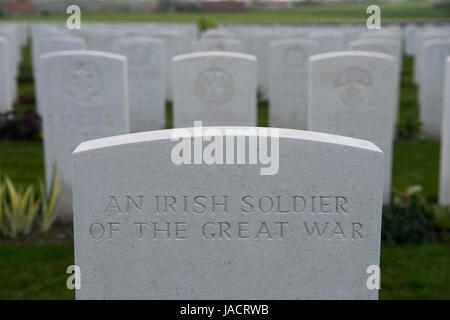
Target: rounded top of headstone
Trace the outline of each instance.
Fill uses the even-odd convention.
[[[345,57],[369,57],[382,59],[386,59],[390,60],[395,61],[395,57],[392,56],[387,54],[377,52],[367,51],[356,51],[351,50],[353,51],[339,51],[320,54],[310,57],[310,61],[314,61],[326,59],[330,58]]]
[[[75,56],[82,57],[80,56],[89,57],[96,57],[107,58],[126,61],[126,57],[122,55],[106,52],[102,51],[86,50],[63,50],[65,51],[60,51],[48,53],[41,55],[41,60],[58,57],[62,57]]]
[[[171,140],[174,136],[183,137],[184,134],[192,138],[203,135],[202,132],[208,132],[208,129],[216,129],[222,131],[226,137],[228,132],[234,132],[236,136],[252,136],[251,132],[257,134],[259,127],[240,127],[224,126],[222,127],[203,127],[203,131],[199,132],[195,127],[188,128],[168,129],[121,135],[82,142],[74,151],[74,154],[98,149],[114,147],[123,145],[163,140]],[[380,153],[384,153],[376,145],[369,141],[331,134],[309,131],[298,130],[278,128],[267,128],[270,129],[276,129],[279,133],[279,139],[307,140],[316,142],[337,144],[353,148],[363,149]]]
[[[173,58],[173,62],[175,62],[190,59],[195,59],[209,57],[214,57],[218,58],[222,57],[227,58],[233,58],[249,60],[253,61],[257,61],[257,58],[254,56],[246,54],[233,52],[213,51],[208,51],[206,52],[199,52],[184,54],[176,56]]]

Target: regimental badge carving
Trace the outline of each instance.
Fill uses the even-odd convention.
[[[140,66],[148,64],[150,60],[151,55],[150,48],[147,47],[140,44],[134,44],[129,47],[127,51],[128,63],[132,66]]]
[[[84,62],[77,62],[68,68],[65,74],[65,80],[66,90],[70,102],[76,105],[89,105],[97,103],[100,103],[101,95],[103,89],[104,79],[97,67]]]
[[[368,93],[373,84],[370,74],[366,71],[359,67],[352,66],[343,70],[344,71],[339,72],[335,80],[334,84],[338,91],[341,102],[348,105],[357,106],[363,104],[367,101]]]
[[[232,77],[225,71],[221,69],[217,68],[210,68],[203,72],[199,75],[195,82],[195,92],[197,96],[200,101],[206,104],[213,104],[217,105],[224,104],[232,98],[234,91],[234,86]]]
[[[296,69],[301,68],[305,65],[307,60],[307,56],[303,50],[298,46],[293,46],[286,49],[283,54],[283,62],[286,67]]]

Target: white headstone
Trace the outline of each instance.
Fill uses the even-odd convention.
[[[404,28],[405,42],[405,53],[409,56],[414,56],[416,51],[415,50],[415,40],[414,40],[417,33],[418,32],[420,31],[420,27],[416,25],[410,24],[412,25],[408,25]]]
[[[397,101],[398,65],[396,58],[385,54],[359,51],[349,51],[318,55],[310,58],[309,87],[308,130],[331,133],[368,140],[372,142],[383,150],[385,156],[384,175],[384,203],[389,203],[390,199],[392,162],[392,153],[394,134],[394,114]]]
[[[271,151],[279,150],[279,172],[274,176],[260,175],[263,165],[242,165],[174,164],[171,155],[178,142],[171,139],[177,130],[154,131],[84,142],[73,152],[75,263],[82,271],[81,286],[76,295],[80,299],[376,299],[379,291],[367,286],[368,266],[379,266],[382,199],[383,153],[370,142],[331,135],[293,130],[241,127],[227,133],[225,128],[212,127],[196,133],[193,129],[182,129],[184,142],[199,142],[201,149],[213,141],[222,141],[218,150],[224,155],[230,152],[224,139],[238,146],[237,154],[256,153],[256,146],[251,147],[250,139],[259,139],[259,146],[270,144]],[[217,132],[224,132],[227,136],[217,136]],[[249,142],[240,146],[239,141]]]
[[[173,58],[173,111],[174,127],[192,127],[195,121],[203,120],[203,125],[237,125],[254,126],[257,122],[257,103],[256,80],[257,74],[256,57],[244,54],[227,52],[203,52],[181,55]]]
[[[369,51],[378,52],[386,54],[393,56],[401,61],[401,44],[393,39],[385,38],[376,38],[372,38],[358,39],[350,42],[348,46],[350,50],[361,51]]]
[[[364,31],[361,32],[359,36],[361,38],[379,38],[400,40],[402,36],[402,33],[401,28],[397,27],[387,27],[389,28],[375,29],[371,30],[363,29]]]
[[[174,30],[163,30],[161,31],[155,31],[149,34],[149,36],[160,39],[164,41],[165,48],[166,62],[166,70],[168,71],[166,74],[166,100],[172,101],[172,72],[171,74],[172,66],[172,57],[185,53],[182,47],[182,39],[179,32]]]
[[[441,38],[443,39],[438,39],[426,41],[423,45],[422,57],[423,61],[426,65],[421,70],[419,90],[420,118],[423,130],[429,134],[439,137],[441,133],[442,115],[443,91],[445,58],[450,55],[450,38]]]
[[[349,49],[357,51],[365,51],[378,52],[393,56],[398,60],[399,64],[398,72],[399,72],[397,88],[401,86],[401,77],[402,55],[402,51],[400,42],[392,38],[370,37],[368,38],[358,39],[353,41],[349,43]],[[394,120],[397,124],[399,110],[398,106],[400,105],[399,101],[399,97],[397,97],[398,104],[395,107],[395,116]],[[396,91],[399,92],[399,90]]]
[[[119,39],[125,36],[124,32],[116,30],[110,26],[99,26],[87,31],[86,35],[87,43],[87,47],[89,50],[93,50],[109,52],[114,52],[114,41]]]
[[[18,96],[17,91],[17,85],[18,63],[17,65],[18,60],[18,56],[19,52],[17,46],[19,40],[15,38],[11,28],[4,27],[0,29],[0,38],[6,40],[6,47],[8,51],[8,74],[6,75],[9,79],[9,90],[10,104],[12,105]]]
[[[276,127],[307,130],[308,94],[308,60],[310,56],[318,53],[319,47],[318,43],[313,40],[290,39],[275,41],[270,44],[269,73],[269,126]]]
[[[256,37],[254,46],[255,46],[254,52],[258,60],[258,88],[261,98],[265,100],[269,98],[268,78],[269,78],[268,68],[269,64],[269,46],[272,41],[282,40],[282,37],[278,33],[271,31],[259,31]]]
[[[309,34],[309,38],[315,40],[319,42],[319,47],[320,53],[324,53],[337,51],[341,51],[345,50],[347,46],[345,37],[343,33],[337,30],[316,30],[318,31],[313,31]]]
[[[87,48],[84,40],[80,38],[76,37],[64,36],[51,36],[47,37],[38,38],[39,40],[33,43],[36,47],[32,53],[36,55],[32,60],[37,62],[33,65],[34,75],[35,78],[40,78],[39,74],[41,71],[41,66],[39,62],[40,57],[44,54],[53,52],[71,50],[81,50]],[[36,100],[37,112],[42,115],[43,115],[45,111],[40,100],[39,94],[40,90],[38,87],[40,84],[40,82],[36,82]]]
[[[450,206],[450,57],[447,57],[446,61],[445,70],[445,75],[444,96],[442,124],[441,145],[440,177],[439,196],[439,201],[441,205]]]
[[[243,51],[242,46],[240,41],[234,39],[220,38],[205,38],[207,39],[197,40],[192,42],[192,52],[213,51],[222,51],[241,52]]]
[[[119,55],[93,51],[74,51],[61,51],[41,56],[42,71],[38,77],[41,101],[46,111],[43,120],[46,181],[50,183],[55,163],[62,179],[63,189],[60,206],[58,211],[62,219],[68,220],[72,218],[72,195],[71,191],[72,173],[71,154],[80,142],[91,139],[129,133],[128,114],[128,104],[126,74],[126,58]]]
[[[0,37],[0,112],[12,111],[12,100],[10,86],[10,81],[9,56],[8,43],[5,38]]]
[[[424,45],[426,41],[442,38],[448,38],[450,33],[443,30],[437,29],[433,29],[431,30],[427,30],[417,33],[415,38],[416,50],[416,55],[414,60],[413,71],[413,79],[415,84],[419,85],[421,73],[424,66],[427,62],[423,60],[423,55]]]
[[[212,38],[216,38],[216,39],[220,38],[224,39],[225,38],[234,38],[234,36],[233,32],[230,31],[225,29],[215,28],[217,29],[209,29],[202,33],[202,39]]]
[[[34,77],[36,78],[37,69],[39,64],[38,63],[41,54],[48,53],[46,50],[41,49],[42,45],[41,46],[42,42],[51,38],[56,38],[63,39],[68,37],[73,38],[70,36],[68,36],[67,32],[54,28],[45,27],[35,24],[32,28],[32,44],[31,49],[32,61]],[[72,50],[71,48],[66,50]],[[86,43],[83,44],[86,46]]]
[[[128,61],[128,71],[130,111],[130,132],[138,132],[163,129],[166,125],[165,104],[165,97],[166,71],[165,64],[166,60],[165,55],[164,44],[161,40],[142,37],[134,37],[117,40],[115,43],[115,51],[127,57]]]

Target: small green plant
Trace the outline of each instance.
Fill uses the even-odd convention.
[[[419,184],[407,188],[401,192],[394,191],[394,194],[392,206],[384,208],[383,212],[382,231],[382,239],[385,244],[415,244],[435,241],[439,239],[441,235],[450,230],[450,210],[437,204],[430,204],[422,192],[422,188]]]
[[[3,203],[4,203],[5,193],[6,186],[2,184],[1,177],[0,175],[0,235],[6,236],[8,234],[7,223],[7,219]]]
[[[47,193],[46,187],[43,182],[40,183],[40,187],[42,202],[42,212],[40,221],[40,225],[41,231],[45,232],[49,230],[56,216],[56,212],[55,209],[60,197],[62,187],[58,172],[56,166],[55,166],[53,170],[51,184],[49,193]]]
[[[444,207],[437,204],[436,204],[432,206],[431,206],[430,210],[433,218],[434,223],[441,229],[446,231],[450,231],[450,207]]]
[[[2,178],[0,190],[0,201],[1,199],[0,208],[1,206],[0,212],[2,225],[1,230],[3,235],[11,238],[15,238],[20,234],[26,235],[30,233],[33,222],[39,209],[40,199],[35,196],[33,187],[29,186],[23,191],[16,188],[8,176]]]
[[[408,116],[403,119],[400,119],[398,124],[397,127],[397,137],[403,140],[412,140],[418,137],[419,137],[421,130],[421,125],[420,121],[416,118],[412,116]]]
[[[14,112],[11,111],[0,113],[0,140],[34,140],[38,139],[41,131],[41,120],[39,116],[31,108],[21,112],[16,111]]]
[[[13,239],[20,235],[28,235],[31,231],[36,217],[39,217],[39,223],[41,231],[45,232],[49,230],[55,218],[55,209],[61,193],[61,185],[56,167],[53,172],[52,181],[49,193],[47,194],[44,183],[40,183],[41,199],[35,192],[34,188],[31,184],[25,188],[16,187],[8,176],[0,174],[0,235]]]
[[[208,29],[213,28],[217,28],[217,24],[213,21],[205,19],[204,17],[200,17],[197,22],[198,28],[199,31],[202,32],[206,31]]]
[[[411,198],[417,198],[423,211],[430,217],[437,228],[442,231],[450,230],[450,208],[442,206],[438,204],[430,204],[426,198],[422,193],[422,186],[413,186],[406,189],[404,193],[404,197]]]

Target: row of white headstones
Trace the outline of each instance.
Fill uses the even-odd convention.
[[[201,50],[221,51],[176,54],[175,44],[190,43],[185,38],[196,33],[187,28],[160,30],[155,26],[139,26],[139,34],[132,32],[137,26],[123,26],[111,33],[110,26],[91,26],[76,36],[53,26],[33,26],[33,55],[38,107],[43,119],[46,174],[49,182],[55,162],[63,180],[62,217],[71,219],[73,198],[76,262],[84,271],[80,298],[329,298],[377,298],[377,293],[365,285],[366,267],[379,264],[379,254],[382,202],[389,202],[394,131],[397,115],[402,33],[396,28],[370,33],[348,42],[341,30],[315,30],[284,28],[237,31],[238,27],[210,31],[191,47],[207,43]],[[174,128],[190,127],[200,119],[205,126],[257,126],[257,88],[270,100],[269,125],[307,131],[282,129],[268,132],[269,137],[279,139],[279,172],[273,176],[261,176],[256,165],[176,165],[171,158],[174,145],[172,130],[160,131],[165,125],[164,100],[173,100]],[[426,69],[444,69],[446,38],[431,41],[425,37],[418,46],[421,66],[418,78],[421,94],[430,79]],[[447,80],[444,113],[441,106],[443,153],[440,191],[444,201],[449,198],[450,122],[449,80]],[[202,146],[212,140],[208,133],[188,129],[187,137],[202,137]],[[340,270],[318,267],[318,251]],[[254,134],[242,127],[240,133],[228,133],[233,139]],[[243,52],[226,52],[238,40]],[[450,80],[450,60],[445,69]],[[146,131],[132,136],[122,134]],[[252,151],[247,143],[245,153]],[[344,268],[349,260],[352,268]],[[258,270],[246,266],[262,266]]]
[[[0,26],[0,112],[12,110],[12,106],[18,96],[17,77],[22,57],[21,48],[26,44],[28,39],[27,34],[27,28],[25,24],[18,24],[2,23]]]
[[[70,175],[69,154],[81,141],[116,134],[163,129],[165,125],[165,99],[173,100],[174,110],[173,121],[174,127],[191,127],[196,120],[202,120],[204,125],[244,125],[255,126],[257,122],[257,107],[256,90],[267,96],[270,104],[269,126],[276,127],[327,132],[369,140],[380,146],[385,153],[385,177],[384,202],[388,204],[390,197],[392,148],[398,105],[399,76],[402,53],[402,29],[393,28],[375,32],[359,31],[358,38],[348,41],[343,30],[289,28],[245,29],[239,33],[234,29],[217,29],[206,32],[200,40],[191,40],[192,48],[202,50],[242,50],[256,52],[256,56],[240,53],[222,52],[196,53],[175,55],[188,48],[186,39],[196,34],[187,28],[167,30],[153,26],[141,27],[136,36],[135,26],[114,27],[93,25],[78,36],[68,35],[68,31],[45,25],[35,25],[32,30],[33,38],[33,58],[35,66],[38,108],[45,120],[45,104],[55,109],[48,113],[49,120],[45,122],[47,179],[51,174],[53,164],[57,163],[66,182],[68,191],[63,212],[71,212]],[[112,93],[108,94],[121,110],[129,109],[120,121],[119,129],[110,125],[111,121],[101,127],[90,110],[84,118],[78,108],[64,109],[59,105],[69,97],[75,103],[87,106],[95,102],[112,112],[113,108],[98,97],[108,88],[102,83],[107,82]],[[127,58],[127,71],[118,71],[114,76],[106,77],[96,64],[101,63],[101,56],[92,52],[67,52],[43,57],[43,53],[87,49],[113,52]],[[446,41],[441,40],[423,41],[424,55],[428,55],[431,47],[445,57]],[[70,139],[58,133],[58,121],[60,130],[67,131],[63,115],[69,117],[71,122],[82,131],[78,136],[71,130]],[[53,139],[64,141],[65,151],[54,147]],[[424,68],[423,80],[431,69],[442,70],[436,61],[433,68]],[[76,61],[80,56],[94,58],[92,63]],[[439,86],[426,86],[431,82],[429,78],[420,88],[435,88]],[[61,58],[68,61],[66,68],[60,65]],[[53,68],[50,57],[59,58]],[[105,115],[109,111],[98,109],[99,115]],[[445,32],[449,28],[441,27],[438,31]],[[50,98],[45,103],[42,94]],[[105,59],[118,57],[103,55]],[[444,62],[443,58],[431,60]],[[45,67],[45,61],[49,61],[49,67]],[[75,115],[68,116],[71,109]],[[93,129],[88,130],[89,121]]]

